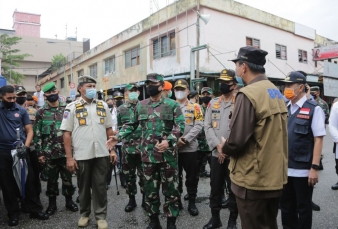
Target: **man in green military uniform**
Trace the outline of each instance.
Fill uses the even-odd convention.
[[[34,142],[40,164],[45,164],[45,170],[48,175],[47,188],[46,194],[49,198],[49,205],[45,214],[52,215],[57,211],[56,198],[59,194],[58,183],[59,174],[61,175],[62,183],[62,193],[66,199],[66,208],[74,212],[78,210],[78,206],[74,203],[72,199],[75,189],[72,183],[72,176],[66,167],[66,158],[63,140],[63,133],[60,129],[61,124],[65,107],[65,105],[58,100],[59,98],[57,89],[54,82],[46,84],[43,88],[44,95],[47,102],[37,111],[34,127]]]
[[[122,141],[122,154],[119,156],[122,157],[122,170],[125,176],[126,184],[126,191],[129,196],[129,201],[125,209],[126,212],[132,212],[137,205],[135,200],[135,196],[137,192],[136,179],[136,170],[139,178],[139,182],[140,188],[142,194],[144,193],[143,186],[143,177],[144,177],[142,168],[141,153],[139,149],[140,142],[141,136],[141,129],[139,125],[136,130]],[[139,93],[138,89],[137,84],[126,84],[125,91],[128,96],[128,100],[122,105],[118,107],[117,112],[117,116],[118,128],[121,129],[124,124],[129,122],[133,115],[134,110],[138,102]],[[144,197],[142,200],[142,205],[144,208]]]
[[[178,202],[178,175],[177,152],[175,149],[177,140],[184,131],[184,117],[178,103],[171,99],[163,98],[161,93],[164,85],[163,76],[159,74],[154,73],[147,75],[146,86],[147,93],[151,97],[142,101],[138,102],[131,120],[125,124],[117,135],[111,137],[107,142],[107,146],[110,150],[120,141],[131,135],[137,128],[140,125],[142,132],[141,146],[142,156],[141,154],[144,176],[145,208],[150,219],[147,229],[162,229],[158,216],[160,212],[160,200],[159,195],[160,183],[162,183],[162,191],[165,197],[164,212],[167,216],[167,228],[171,229],[175,229],[176,219],[179,213]]]
[[[328,104],[322,99],[320,97],[320,90],[319,86],[314,86],[310,88],[310,93],[313,97],[314,99],[322,109],[324,111],[325,117],[325,123],[327,124],[330,113]]]

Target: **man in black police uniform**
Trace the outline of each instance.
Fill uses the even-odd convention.
[[[288,181],[284,188],[280,204],[282,215],[282,220],[283,228],[288,229],[310,229],[312,226],[312,210],[311,206],[312,200],[313,188],[318,182],[318,173],[323,143],[323,138],[326,134],[324,121],[325,117],[323,110],[319,107],[317,103],[307,99],[305,91],[306,78],[300,72],[291,72],[284,81],[286,84],[284,95],[289,101],[287,105],[289,114],[288,119]]]
[[[16,99],[16,95],[13,86],[5,86],[1,88],[2,102],[0,102],[0,124],[1,128],[0,135],[0,186],[2,190],[4,202],[9,217],[8,224],[10,226],[16,226],[19,222],[18,217],[20,209],[17,199],[18,189],[12,170],[13,160],[11,152],[14,148],[13,143],[17,141],[16,128],[20,129],[21,140],[24,142],[26,149],[26,154],[29,154],[29,149],[33,136],[33,130],[27,111],[23,108],[15,103]],[[34,187],[34,173],[30,164],[29,156],[26,156],[26,159],[28,167],[28,175],[26,181],[26,193],[25,202],[29,208],[30,218],[36,218],[42,220],[48,219],[48,216],[42,212],[42,206],[38,203],[36,191]]]

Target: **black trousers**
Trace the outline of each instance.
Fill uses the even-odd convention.
[[[222,196],[224,193],[224,189],[225,181],[227,186],[229,194],[229,201],[228,208],[229,210],[234,212],[238,212],[237,204],[236,202],[236,198],[231,189],[230,171],[229,171],[228,167],[230,160],[228,159],[224,160],[224,161],[223,165],[218,162],[218,158],[217,158],[213,156],[211,158],[211,185],[210,204],[210,208],[213,210],[219,211],[222,209],[221,202]]]
[[[4,202],[7,211],[9,216],[12,215],[18,214],[20,210],[17,198],[19,193],[19,189],[14,177],[12,169],[13,159],[10,151],[0,151],[0,185],[2,190]],[[35,189],[34,180],[34,173],[30,162],[30,158],[28,156],[26,160],[27,162],[28,175],[27,178],[25,188],[26,193],[25,202],[31,212],[42,212],[42,206],[38,203],[37,194]]]
[[[204,172],[202,171],[201,170],[204,165],[204,170],[206,165],[208,162],[211,167],[211,152],[209,151],[198,151],[199,159],[198,157],[198,162],[199,172]]]
[[[308,177],[288,177],[288,183],[284,186],[283,193],[281,199],[280,205],[282,214],[282,224],[284,229],[296,229],[300,228],[305,229],[311,229],[312,225],[312,200],[313,186],[308,186]]]
[[[196,152],[186,152],[182,153],[179,153],[178,156],[179,178],[179,185],[178,189],[181,194],[183,191],[183,168],[186,173],[186,180],[185,184],[190,198],[196,198],[197,194],[197,189],[199,177],[198,157],[198,153]]]
[[[34,174],[34,184],[37,195],[39,196],[41,192],[41,184],[40,177],[39,177],[41,172],[43,168],[39,162],[38,159],[37,153],[34,149],[34,151],[31,151],[29,157],[30,155],[30,160],[31,164]]]

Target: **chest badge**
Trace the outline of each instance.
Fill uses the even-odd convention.
[[[213,121],[213,128],[217,128],[218,126],[218,122],[217,121]]]
[[[213,106],[213,108],[218,109],[220,108],[220,104],[219,103],[215,103]]]

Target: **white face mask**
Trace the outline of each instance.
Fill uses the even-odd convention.
[[[179,100],[181,100],[187,97],[186,92],[187,91],[175,91],[175,97]]]

